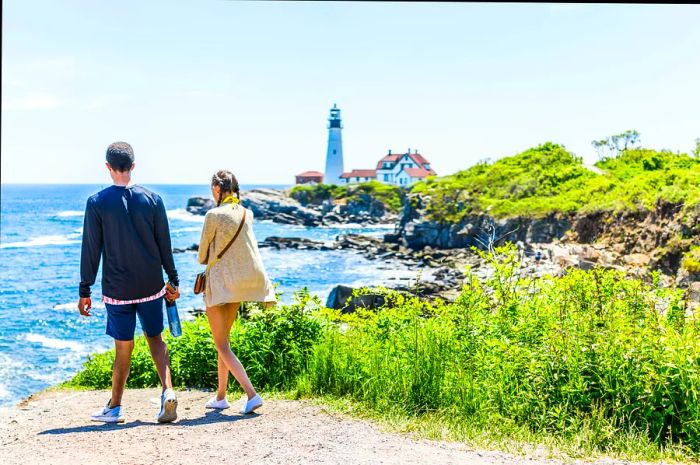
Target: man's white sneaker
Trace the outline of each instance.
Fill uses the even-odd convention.
[[[262,406],[263,402],[260,396],[257,393],[254,397],[247,401],[241,411],[242,414],[246,414],[251,413],[258,408]]]
[[[178,402],[173,389],[169,388],[162,393],[161,398],[161,409],[157,417],[157,421],[161,423],[166,423],[173,422],[177,417],[177,406]]]
[[[100,410],[95,412],[91,416],[92,421],[98,421],[108,423],[123,423],[125,420],[121,413],[121,406],[110,408],[111,399],[109,400],[104,408]]]
[[[230,408],[230,405],[228,401],[225,396],[222,400],[217,399],[217,396],[210,398],[205,405],[205,408],[212,409],[219,409],[221,410]]]

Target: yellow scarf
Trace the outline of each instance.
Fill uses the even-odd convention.
[[[233,205],[231,206],[234,207],[240,202],[240,200],[232,195],[230,196],[228,196],[222,200],[222,205],[229,202]]]

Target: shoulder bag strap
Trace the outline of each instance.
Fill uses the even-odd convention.
[[[214,264],[218,262],[225,253],[231,246],[236,240],[240,233],[245,222],[246,216],[246,210],[243,206],[243,214],[242,219],[235,234],[228,244],[224,248],[216,257],[212,262],[207,264],[206,272],[208,272]]]

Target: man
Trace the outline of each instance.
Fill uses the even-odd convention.
[[[135,167],[132,147],[124,142],[116,142],[107,147],[106,166],[114,183],[88,199],[85,212],[81,258],[81,278],[78,307],[81,315],[91,317],[90,287],[94,284],[99,264],[102,256],[102,296],[107,312],[106,333],[115,339],[115,359],[113,367],[111,397],[104,408],[91,416],[93,420],[111,423],[124,421],[121,408],[122,397],[130,369],[136,320],[138,316],[162,385],[161,408],[156,421],[166,423],[177,419],[177,401],[172,385],[167,348],[161,336],[163,329],[163,296],[170,301],[179,298],[178,277],[173,258],[167,216],[162,199],[156,194],[131,182],[131,173]],[[175,291],[171,292],[163,281],[162,268],[167,273],[168,279]]]

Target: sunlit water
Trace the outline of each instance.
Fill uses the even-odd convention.
[[[90,318],[79,317],[77,308],[80,251],[85,201],[90,195],[106,186],[88,185],[60,185],[46,186],[2,185],[0,247],[0,405],[10,405],[31,393],[67,379],[75,373],[91,352],[107,350],[113,342],[105,333],[105,310],[100,301],[100,275],[93,289],[94,316]],[[403,267],[372,262],[351,251],[323,251],[275,250],[263,248],[261,253],[269,275],[283,293],[282,302],[290,302],[294,291],[306,287],[325,301],[332,287],[338,284],[352,285],[389,284],[398,279],[405,281],[415,276],[414,272]],[[163,196],[168,211],[173,247],[183,248],[198,242],[204,217],[188,214],[185,209],[188,197],[210,195],[207,185],[157,185],[148,187]],[[339,228],[310,228],[257,221],[253,227],[259,242],[269,236],[300,237],[330,241],[343,232],[381,235],[391,230],[391,226],[350,226]],[[190,318],[187,309],[203,308],[202,298],[192,293],[193,278],[203,267],[197,264],[194,252],[174,254],[181,281],[182,298],[178,302],[181,318]]]

